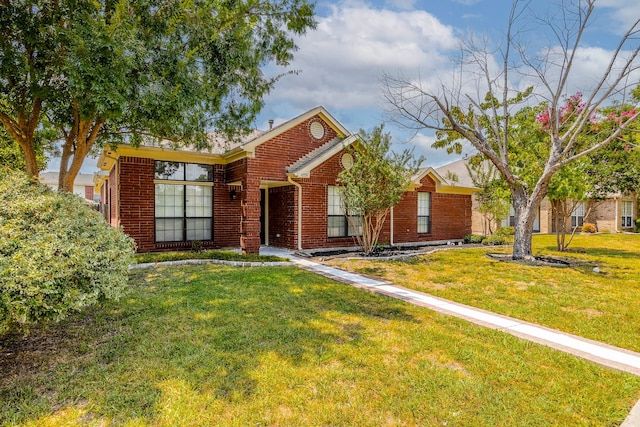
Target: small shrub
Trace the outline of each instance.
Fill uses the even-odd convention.
[[[203,249],[203,245],[202,241],[198,240],[193,240],[191,243],[191,251],[194,252],[201,252]]]
[[[507,243],[507,239],[503,236],[495,234],[487,237],[482,240],[482,244],[491,246],[496,245],[503,245]]]
[[[485,238],[485,236],[474,234],[471,234],[464,236],[463,241],[466,244],[477,244],[482,243],[482,242]]]
[[[635,221],[635,232],[640,233],[640,218],[637,218]]]
[[[502,236],[504,237],[509,236],[513,236],[515,233],[515,228],[512,226],[506,226],[498,228],[494,234],[494,236]]]
[[[13,172],[0,167],[0,334],[14,328],[23,329],[30,325],[47,321],[59,321],[72,312],[79,311],[104,299],[116,299],[123,294],[128,278],[128,267],[133,261],[134,241],[119,230],[108,225],[98,212],[88,207],[80,197],[71,194],[57,193],[22,173]]]
[[[594,233],[597,231],[595,225],[590,223],[584,223],[581,231],[584,233]]]

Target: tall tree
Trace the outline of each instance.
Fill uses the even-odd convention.
[[[588,141],[582,141],[581,136],[601,107],[613,98],[627,93],[629,81],[637,83],[632,74],[640,65],[637,34],[640,29],[640,18],[620,37],[619,45],[610,53],[608,65],[603,68],[602,75],[589,85],[578,73],[577,57],[586,45],[583,39],[593,15],[595,0],[575,2],[563,1],[550,19],[539,19],[533,9],[534,2],[515,0],[511,9],[503,45],[496,50],[497,58],[485,44],[477,44],[472,40],[462,45],[460,67],[451,84],[443,82],[440,87],[432,87],[427,83],[389,75],[384,77],[385,96],[398,121],[414,129],[434,129],[438,139],[434,145],[461,152],[462,140],[467,141],[494,164],[510,188],[515,212],[514,259],[529,259],[533,257],[531,244],[535,215],[540,202],[547,193],[552,177],[564,166],[597,151],[616,139],[640,114],[640,109],[625,117],[614,128],[603,131]],[[537,180],[530,186],[523,177],[520,168],[523,163],[516,153],[527,153],[527,147],[522,145],[520,129],[512,123],[514,113],[533,100],[547,101],[548,126],[546,132],[545,150],[540,153],[544,161]],[[571,87],[581,86],[585,95],[581,109],[565,110],[565,99]],[[544,33],[556,38],[549,45],[528,49],[529,45],[541,39]],[[524,90],[519,89],[524,81],[536,85]]]
[[[123,141],[138,143],[145,138],[168,139],[179,145],[191,144],[201,149],[213,143],[206,138],[206,131],[215,130],[231,139],[247,130],[263,104],[263,98],[279,78],[265,76],[261,70],[268,62],[287,66],[296,47],[292,37],[314,27],[313,6],[305,0],[244,0],[232,1],[208,0],[197,2],[178,0],[0,0],[0,122],[23,151],[28,173],[37,175],[36,159],[37,139],[33,137],[41,128],[44,116],[57,131],[61,154],[59,189],[70,190],[84,159],[96,146]]]
[[[416,173],[423,159],[414,159],[412,151],[407,149],[400,153],[391,151],[391,135],[383,132],[384,126],[376,126],[370,134],[361,129],[359,141],[347,151],[353,156],[354,161],[352,166],[341,171],[338,177],[338,183],[343,185],[341,195],[343,204],[343,208],[350,226],[354,231],[355,238],[365,254],[369,254],[375,249],[384,223],[392,207],[397,204],[410,184],[412,176]]]

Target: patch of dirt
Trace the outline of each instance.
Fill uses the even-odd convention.
[[[539,266],[570,267],[583,264],[585,262],[565,258],[541,256],[536,256],[532,259],[520,260],[513,260],[512,255],[506,254],[487,253],[487,257],[500,261],[513,262],[526,265]]]
[[[411,246],[405,247],[393,246],[376,248],[371,254],[365,254],[362,252],[344,249],[338,250],[319,251],[306,253],[309,257],[325,260],[335,258],[344,258],[342,257],[369,259],[389,259],[415,256],[443,250],[480,247],[483,245],[477,244],[457,244],[452,242],[452,244],[431,245]]]

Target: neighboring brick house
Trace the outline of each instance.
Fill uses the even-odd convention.
[[[578,203],[567,225],[569,232],[573,227],[589,223],[594,224],[598,232],[614,232],[633,231],[635,226],[635,219],[639,217],[640,211],[637,194],[614,194],[603,200],[589,200],[582,203]],[[455,181],[462,186],[474,186],[466,166],[466,160],[462,159],[436,169],[437,173],[449,180]],[[555,215],[550,201],[545,197],[540,204],[532,230],[537,233],[555,233]],[[478,210],[479,204],[474,195],[472,209],[472,233],[477,234],[488,234],[489,225],[486,219]],[[514,221],[514,211],[511,207],[508,217],[500,225],[512,225]],[[496,231],[497,225],[491,223],[491,230]]]
[[[97,164],[103,171],[97,184],[105,214],[111,224],[121,226],[137,243],[139,252],[171,250],[191,247],[193,240],[200,241],[205,248],[241,248],[244,252],[257,253],[262,244],[298,250],[307,250],[355,246],[352,230],[348,225],[340,204],[340,194],[336,179],[340,171],[354,161],[344,148],[357,141],[357,136],[351,134],[321,106],[265,132],[258,131],[235,145],[202,152],[158,146],[141,146],[137,148],[126,145],[105,149]],[[418,172],[399,204],[395,206],[382,231],[381,243],[397,245],[461,239],[471,232],[471,194],[475,189],[448,183],[431,167]]]

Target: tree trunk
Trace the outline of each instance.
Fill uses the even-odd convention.
[[[75,114],[77,122],[72,132],[68,133],[63,146],[60,164],[58,186],[58,190],[71,193],[73,192],[74,183],[85,159],[95,144],[98,135],[104,124],[104,119],[95,119],[83,120],[79,118],[79,114]],[[69,167],[69,160],[71,163]]]
[[[39,169],[34,146],[32,141],[31,143],[19,144],[23,152],[25,161],[25,170],[27,174],[36,178],[39,176]]]
[[[515,213],[515,218],[513,252],[512,258],[515,260],[533,260],[532,249],[533,222],[535,218],[535,210],[539,204],[534,200],[530,200],[523,188],[512,189],[513,204]]]

